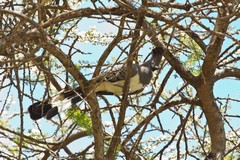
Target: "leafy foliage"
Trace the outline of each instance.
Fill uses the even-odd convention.
[[[200,74],[201,70],[202,62],[203,53],[204,54],[202,50],[198,44],[186,34],[183,34],[181,38],[181,42],[183,42],[182,46],[181,47],[188,49],[187,58],[187,59],[184,63],[187,68],[192,72],[192,74],[196,76]]]
[[[67,116],[75,123],[81,128],[85,130],[89,133],[92,133],[92,123],[90,118],[89,118],[88,114],[87,114],[76,108],[76,107],[77,106],[73,107],[72,108],[67,110]]]

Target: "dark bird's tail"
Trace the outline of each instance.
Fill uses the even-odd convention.
[[[47,101],[43,103],[39,101],[35,103],[33,103],[33,104],[29,106],[28,111],[30,115],[30,118],[34,120],[37,120],[45,116],[46,116],[47,113],[52,109],[52,105],[47,102]]]
[[[42,102],[38,101],[39,102],[34,103],[28,107],[28,111],[32,120],[37,120],[42,118],[43,117],[47,118],[45,119],[50,119],[58,114],[58,109],[61,105],[61,107],[66,107],[63,105],[67,105],[68,108],[67,102],[69,104],[70,101],[70,106],[79,102],[82,100],[82,93],[79,87],[74,90],[65,91],[56,95],[52,100]]]

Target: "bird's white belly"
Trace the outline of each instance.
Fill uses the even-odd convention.
[[[139,80],[140,80],[138,73],[137,75],[136,75],[130,79],[130,93],[136,92],[137,91],[143,88],[144,87],[142,83],[141,84]]]
[[[120,81],[114,82],[105,81],[99,84],[96,89],[95,91],[97,92],[100,91],[110,92],[116,95],[120,95],[122,94],[122,90],[124,85],[124,80]],[[132,93],[139,90],[143,88],[143,86],[139,81],[139,76],[138,74],[136,75],[130,79],[130,87],[129,92]]]

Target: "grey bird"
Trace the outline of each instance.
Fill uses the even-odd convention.
[[[36,102],[29,106],[28,110],[30,114],[30,118],[33,120],[37,120],[43,117],[50,119],[59,113],[58,109],[61,102],[61,105],[67,105],[64,103],[70,103],[70,105],[75,104],[81,101],[83,97],[82,91],[79,86],[75,90],[62,91],[55,96],[49,100],[41,101]],[[159,69],[159,66],[162,58],[163,48],[157,47],[152,50],[150,59],[140,65],[138,64],[132,64],[130,80],[129,85],[130,86],[129,90],[129,94],[134,94],[142,92],[145,87],[149,84],[152,78],[154,71]],[[95,91],[97,95],[116,95],[120,96],[122,94],[123,86],[125,81],[126,69],[126,64],[120,68],[116,68],[108,72],[101,73],[96,80],[96,86]]]

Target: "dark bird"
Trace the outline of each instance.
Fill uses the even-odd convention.
[[[82,92],[78,86],[75,90],[62,91],[57,94],[52,98],[46,101],[42,102],[39,101],[29,106],[28,110],[30,114],[31,119],[36,120],[41,119],[39,118],[45,117],[46,119],[50,119],[54,116],[58,114],[58,109],[61,104],[61,106],[65,105],[68,106],[80,102],[82,99]],[[153,76],[153,72],[159,68],[160,62],[162,58],[163,48],[157,47],[152,50],[151,55],[152,55],[150,59],[140,65],[138,64],[132,64],[130,81],[129,83],[130,87],[129,90],[129,94],[133,94],[140,93],[144,89],[146,85],[148,85]],[[108,94],[117,95],[122,95],[123,86],[125,81],[126,69],[127,65],[125,63],[121,68],[117,68],[107,72],[102,73],[98,76],[96,81],[97,85],[94,91],[99,95],[110,95]]]

